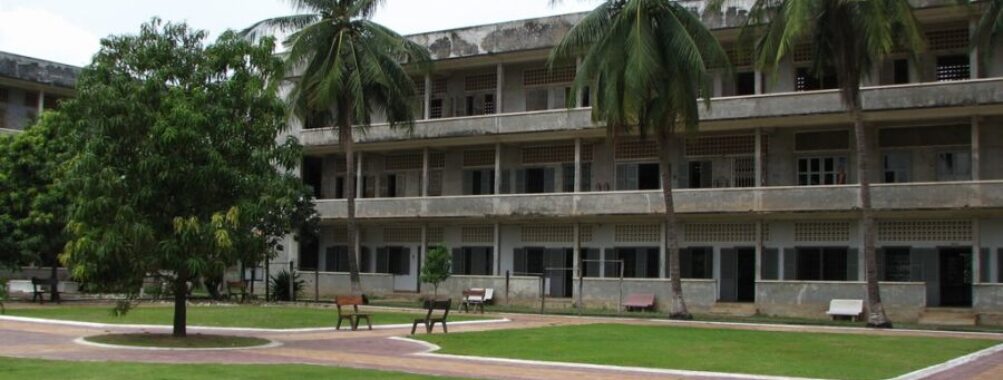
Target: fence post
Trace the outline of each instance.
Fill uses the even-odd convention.
[[[510,304],[509,298],[510,278],[510,271],[506,269],[505,276],[505,301],[506,305]]]
[[[583,314],[584,305],[583,302],[583,270],[582,265],[578,265],[578,279],[579,277],[577,296],[578,300],[577,305],[578,313],[579,315]]]
[[[545,312],[545,297],[546,299],[545,290],[545,280],[546,274],[544,273],[540,275],[540,288],[539,286],[541,303],[540,308],[540,314],[544,314]]]
[[[268,302],[270,299],[270,259],[266,258],[264,268],[264,272],[265,298],[265,302]]]
[[[622,313],[623,305],[623,294],[624,272],[624,263],[621,259],[619,266],[620,266],[619,290],[618,314]]]
[[[294,278],[294,261],[291,260],[289,263],[289,299],[292,303],[296,301],[295,296],[295,291],[294,287],[295,283]]]

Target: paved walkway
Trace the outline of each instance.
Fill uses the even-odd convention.
[[[709,376],[684,372],[668,373],[651,373],[582,366],[565,367],[507,362],[487,362],[420,354],[428,348],[417,342],[389,338],[407,336],[409,329],[400,328],[365,331],[275,333],[227,331],[221,333],[236,335],[251,335],[282,342],[282,346],[271,348],[223,351],[162,351],[101,348],[74,343],[78,337],[115,332],[138,331],[133,328],[111,327],[107,328],[81,327],[33,322],[0,320],[0,356],[62,360],[171,363],[297,363],[398,371],[424,374],[499,379],[684,379],[737,378],[733,376]],[[687,326],[785,331],[819,331],[856,334],[947,336],[963,338],[986,338],[985,334],[908,331],[879,332],[855,329],[796,326],[777,326],[687,322],[683,323],[636,320],[615,320],[622,323],[663,324],[670,323]],[[507,323],[452,325],[450,330],[454,332],[520,328],[607,322],[612,319],[525,315],[503,315],[513,321]],[[1003,352],[998,352],[950,370],[932,375],[927,379],[1003,379]],[[198,330],[202,333],[212,333],[212,330]],[[737,376],[752,379],[756,376]]]

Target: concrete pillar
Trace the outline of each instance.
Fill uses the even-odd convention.
[[[757,220],[755,230],[755,281],[758,282],[762,280],[761,272],[762,260],[762,255],[764,250],[763,231],[763,222]]]
[[[667,251],[666,244],[667,240],[666,233],[666,223],[662,222],[660,225],[659,262],[659,278],[667,278],[666,268],[667,264]]]
[[[574,182],[573,191],[577,193],[581,192],[582,170],[582,140],[579,138],[575,140],[575,155]]]
[[[710,95],[711,98],[724,96],[723,93],[723,80],[721,71],[717,71],[713,73],[712,86],[712,92]]]
[[[755,131],[754,164],[754,174],[755,178],[754,183],[754,187],[760,187],[766,184],[763,177],[763,165],[762,142],[762,129],[757,127]]]
[[[425,83],[424,90],[424,98],[423,102],[424,112],[424,120],[430,120],[431,103],[432,93],[432,80],[430,75],[426,74],[424,78]]]
[[[37,111],[39,116],[44,112],[45,102],[45,92],[40,90],[38,93],[37,106],[38,107]]]
[[[584,105],[584,96],[583,91],[577,91],[576,93],[576,97],[575,102],[576,108],[582,108]],[[580,57],[576,59],[576,73],[581,67],[582,60]]]
[[[972,219],[972,263],[973,283],[977,284],[989,281],[991,279],[983,279],[981,275],[981,268],[983,264],[981,261],[981,252],[982,246],[981,242],[980,219]]]
[[[494,227],[494,242],[493,249],[495,258],[495,262],[493,266],[493,276],[500,276],[501,252],[501,237],[500,224],[495,222]]]
[[[428,148],[423,148],[422,169],[422,177],[420,193],[420,197],[427,197],[428,193],[430,173],[430,153]]]
[[[363,174],[363,156],[362,152],[357,152],[357,159],[358,165],[357,163],[356,184],[356,198],[362,198],[363,192],[363,180],[362,182]]]
[[[421,286],[422,282],[420,279],[421,276],[420,271],[424,264],[424,259],[427,255],[428,241],[427,224],[421,224],[421,238],[420,243],[421,245],[418,250],[418,265],[419,271],[418,290],[421,294]]]
[[[979,116],[971,116],[971,178],[973,181],[977,181],[981,179],[981,164],[980,153],[981,149],[980,128],[981,121]]]
[[[360,273],[363,272],[367,272],[369,268],[361,268],[361,240],[362,232],[361,234],[362,226],[357,223],[354,235],[354,251],[356,255],[356,261],[357,265],[360,265],[359,269]]]
[[[495,153],[494,176],[494,189],[493,194],[497,195],[501,194],[502,170],[501,162],[502,156],[502,149],[500,143],[495,143]]]
[[[580,255],[581,248],[580,229],[581,228],[580,223],[575,222],[573,230],[574,236],[573,258],[572,273],[572,288],[575,289],[573,292],[576,298],[576,306],[581,309],[582,298],[581,289],[576,286],[578,283],[578,278],[581,276],[579,272],[581,270],[580,265],[581,258]]]
[[[976,79],[980,77],[980,61],[979,56],[980,52],[977,46],[973,46],[969,54],[970,64],[970,79]],[[974,38],[978,25],[978,19],[972,19],[969,23],[970,36]]]
[[[754,78],[755,94],[764,94],[763,81],[763,72],[758,69],[754,71]]]
[[[496,106],[495,113],[499,114],[503,113],[503,91],[505,80],[504,64],[498,62],[496,70],[497,79],[495,101]]]

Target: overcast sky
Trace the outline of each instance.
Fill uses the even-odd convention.
[[[241,29],[261,19],[294,13],[286,0],[0,0],[0,50],[28,56],[81,66],[87,64],[99,46],[99,40],[106,35],[136,33],[140,24],[155,16],[172,21],[185,21],[198,28],[210,31],[213,38],[226,29]],[[376,16],[376,20],[403,34],[415,33],[588,10],[597,5],[597,1],[566,0],[561,5],[552,7],[547,0],[389,0]]]

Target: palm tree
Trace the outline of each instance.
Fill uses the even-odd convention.
[[[347,228],[351,290],[353,294],[362,294],[358,260],[359,256],[355,241],[357,227],[355,200],[355,176],[353,124],[364,134],[376,112],[383,114],[390,127],[412,130],[416,114],[412,101],[416,95],[416,86],[404,66],[405,61],[422,71],[429,70],[430,57],[427,49],[410,41],[393,31],[370,19],[384,0],[288,0],[296,9],[304,13],[259,21],[241,33],[251,39],[272,31],[294,31],[285,41],[288,51],[287,64],[295,84],[289,97],[293,112],[299,119],[311,124],[332,125],[338,130],[339,144],[345,155],[346,170],[345,193],[347,200]]]
[[[868,327],[892,328],[882,304],[878,285],[877,260],[875,249],[875,224],[871,203],[872,158],[868,148],[870,140],[865,122],[860,93],[860,84],[891,52],[901,49],[914,54],[924,48],[923,36],[908,0],[758,0],[749,11],[748,23],[742,34],[756,39],[754,57],[758,67],[775,71],[783,58],[789,54],[800,44],[808,43],[812,45],[813,72],[820,77],[825,70],[835,70],[842,101],[854,123],[860,210],[868,307]]]
[[[994,47],[998,45],[1001,38],[1003,38],[1003,0],[984,0],[979,2],[984,11],[978,23],[972,43],[973,48],[978,48],[984,60],[991,56]]]
[[[663,197],[670,280],[670,319],[691,319],[682,294],[677,217],[674,211],[672,188],[672,155],[677,148],[674,142],[679,132],[696,131],[699,123],[699,96],[710,93],[711,80],[707,70],[709,66],[723,66],[727,60],[725,52],[696,15],[675,1],[663,0],[608,0],[603,2],[574,27],[552,51],[549,64],[553,67],[557,63],[582,59],[572,90],[577,93],[588,87],[594,88],[593,121],[605,123],[609,139],[615,144],[618,138],[636,130],[643,140],[653,135],[658,147]]]

